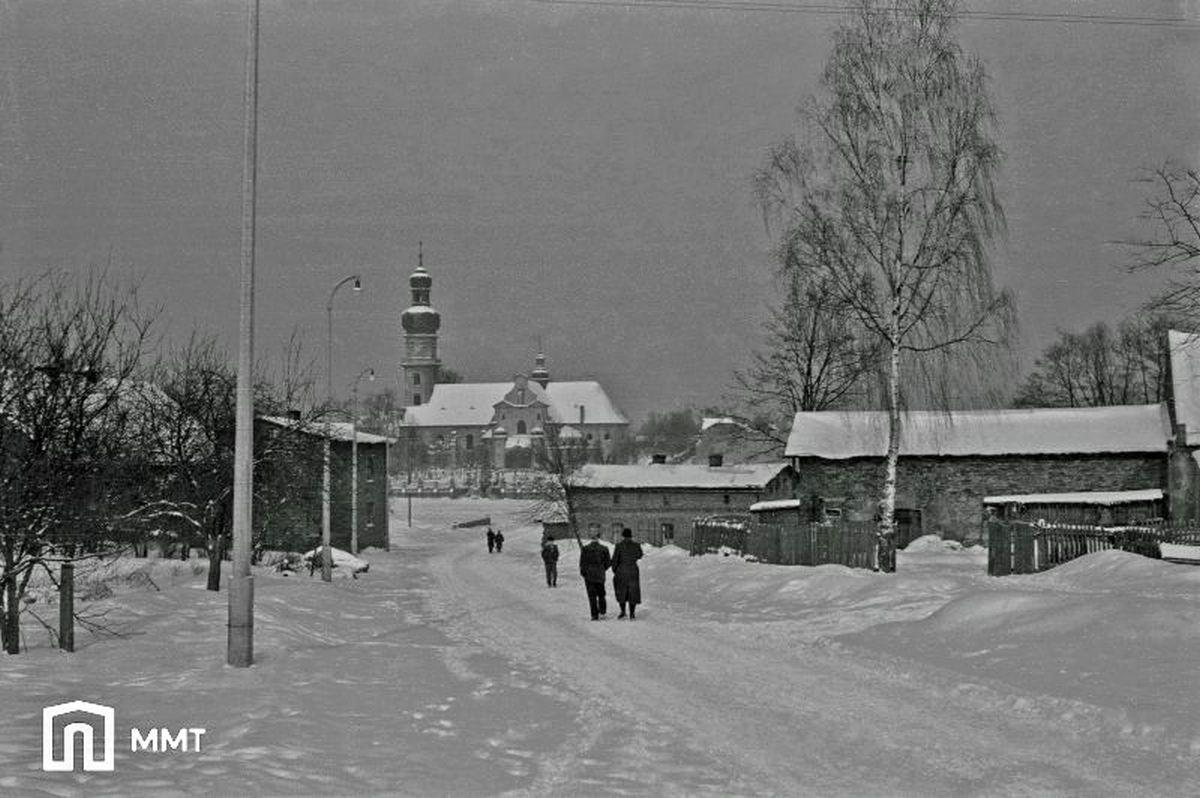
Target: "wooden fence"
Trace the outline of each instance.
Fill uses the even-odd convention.
[[[813,522],[766,523],[716,518],[701,518],[694,522],[691,552],[694,556],[727,548],[765,563],[791,565],[843,564],[850,567],[870,569],[875,567],[877,543],[877,526],[870,522],[817,523]]]
[[[1023,522],[991,521],[987,524],[989,548],[988,573],[995,576],[1043,571],[1089,553],[1110,549],[1118,549],[1154,558],[1161,558],[1160,544],[1167,543],[1200,546],[1200,527],[1194,523],[1104,527],[1060,524],[1038,525]]]

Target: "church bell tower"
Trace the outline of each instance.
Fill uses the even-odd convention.
[[[423,247],[419,242],[418,266],[409,279],[412,305],[401,314],[401,321],[404,332],[404,355],[400,365],[401,391],[404,407],[427,404],[436,383],[440,366],[437,350],[438,331],[440,327],[440,315],[430,304],[432,278],[423,266]]]

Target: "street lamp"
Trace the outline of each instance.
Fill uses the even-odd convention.
[[[351,470],[351,553],[357,555],[358,551],[358,468],[357,447],[358,385],[364,377],[373,382],[375,378],[375,370],[369,367],[362,371],[354,381],[352,388],[352,405],[351,428],[352,447]]]
[[[322,532],[322,581],[330,582],[332,578],[331,525],[331,462],[330,425],[326,421],[323,450]],[[357,274],[343,278],[333,286],[326,304],[327,316],[327,403],[331,408],[333,402],[332,379],[332,357],[333,335],[332,319],[334,298],[337,292],[343,285],[352,282],[355,291],[361,291],[361,277]]]

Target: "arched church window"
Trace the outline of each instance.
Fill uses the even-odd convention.
[[[527,428],[526,424],[524,420],[519,420],[517,424],[517,434],[526,434]]]

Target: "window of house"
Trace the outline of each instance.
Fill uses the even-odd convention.
[[[469,450],[473,449],[473,435],[467,434],[465,437],[465,449]]]
[[[419,393],[413,395],[413,405],[416,406],[421,404],[421,396]]]
[[[664,494],[662,497],[662,502],[663,506],[670,506],[670,501],[669,496]]]
[[[523,420],[518,420],[517,427],[517,434],[526,434],[527,430],[526,422],[522,419]]]
[[[675,532],[673,523],[662,522],[661,529],[662,538],[664,542],[669,542],[673,541]]]
[[[421,385],[420,373],[414,372],[412,378],[413,385]]]
[[[728,494],[724,494],[723,497],[723,503],[726,504],[730,504],[731,502],[730,495]]]
[[[605,431],[604,436],[604,440],[606,441],[610,441],[611,439],[611,433]]]
[[[612,497],[613,501],[611,502],[615,505],[620,503],[620,494],[618,493],[614,493]]]

